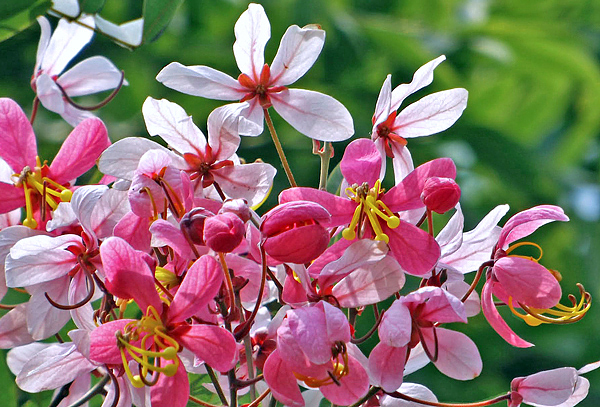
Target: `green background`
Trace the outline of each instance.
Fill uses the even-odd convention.
[[[279,0],[262,2],[272,24],[272,38],[266,49],[265,62],[273,60],[280,39],[288,25],[320,24],[327,34],[325,46],[315,66],[292,87],[316,90],[338,98],[354,116],[355,137],[369,137],[374,106],[383,80],[391,72],[393,86],[410,81],[416,68],[443,53],[448,59],[436,69],[434,83],[409,99],[409,103],[431,92],[462,86],[469,91],[468,107],[453,128],[434,136],[408,140],[416,164],[441,156],[451,156],[456,162],[467,231],[497,204],[510,203],[512,214],[538,204],[562,205],[572,221],[543,227],[531,239],[544,247],[543,265],[563,273],[563,293],[576,293],[575,283],[581,282],[593,296],[599,296],[600,232],[600,177],[598,168],[600,121],[600,0],[495,1],[477,0],[413,0],[409,1],[327,0]],[[115,100],[97,113],[106,123],[112,142],[127,136],[147,136],[140,108],[147,95],[180,103],[204,131],[209,112],[223,103],[189,96],[167,89],[154,79],[158,71],[174,60],[186,65],[207,65],[237,77],[238,72],[231,48],[234,41],[233,25],[248,3],[244,1],[185,0],[161,37],[132,51],[118,46],[100,34],[74,61],[98,54],[105,55],[125,72],[129,85],[121,90]],[[482,355],[484,370],[480,377],[464,384],[445,377],[430,366],[407,378],[428,386],[442,402],[477,401],[507,391],[512,378],[562,366],[578,367],[600,359],[598,309],[595,305],[584,319],[575,325],[530,327],[507,315],[508,324],[537,347],[526,349],[511,348],[491,329],[481,314],[470,320],[468,326],[453,326],[473,337]],[[29,86],[40,30],[35,24],[0,44],[0,96],[13,98],[29,113],[34,95]],[[311,141],[272,114],[298,184],[315,186],[318,180],[319,159],[311,154]],[[71,128],[58,116],[40,107],[34,126],[43,159],[51,160]],[[257,138],[244,138],[239,155],[250,162],[260,157],[278,168],[274,192],[286,188],[287,182],[267,133]],[[0,380],[4,388],[3,405],[47,405],[49,395],[27,395],[17,389],[2,360],[0,364]],[[106,0],[100,15],[117,23],[140,17],[143,10],[140,1]],[[593,388],[582,406],[600,406],[600,372],[587,374]],[[335,143],[334,165],[340,158],[346,143]],[[88,106],[102,99],[102,95],[79,99]],[[273,193],[261,211],[274,205],[277,196]],[[15,11],[0,7],[0,18]],[[26,5],[42,3],[27,0]]]

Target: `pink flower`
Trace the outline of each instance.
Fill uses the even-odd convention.
[[[528,347],[534,345],[518,337],[501,317],[497,310],[493,298],[493,294],[509,305],[514,314],[521,317],[529,324],[536,325],[545,322],[554,321],[541,315],[545,310],[557,305],[561,297],[561,288],[556,276],[543,266],[538,263],[539,259],[511,254],[514,248],[524,245],[534,246],[541,250],[536,244],[527,242],[516,244],[509,248],[510,244],[532,233],[541,226],[552,221],[565,221],[569,220],[560,207],[548,205],[541,205],[518,213],[507,221],[501,232],[492,257],[491,267],[488,271],[486,281],[481,292],[482,308],[484,314],[490,324],[508,343],[518,347]],[[562,310],[560,320],[568,321],[572,318],[580,318],[588,308],[583,299],[587,296],[582,291],[582,300],[580,304],[569,310]],[[521,307],[528,313],[525,315],[516,312],[514,307]]]
[[[577,370],[571,367],[565,367],[541,372],[525,377],[519,377],[512,380],[509,407],[518,407],[522,403],[530,404],[536,406],[559,406],[566,402],[575,394],[576,387],[580,379]]]
[[[325,32],[319,28],[312,26],[301,28],[295,25],[289,27],[282,39],[277,53],[271,66],[264,64],[264,48],[270,37],[270,24],[262,5],[251,3],[235,24],[236,41],[233,47],[235,58],[241,73],[237,80],[217,70],[204,66],[184,66],[176,62],[171,63],[158,74],[157,79],[166,86],[184,93],[218,100],[246,101],[247,105],[241,114],[246,120],[239,133],[244,134],[259,135],[263,128],[263,110],[272,106],[280,115],[298,131],[314,139],[326,141],[340,141],[349,138],[354,132],[352,118],[344,106],[332,97],[317,92],[299,89],[290,89],[286,87],[303,76],[315,62],[324,44]]]

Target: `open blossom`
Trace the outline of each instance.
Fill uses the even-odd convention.
[[[235,24],[236,41],[233,47],[235,58],[241,73],[237,79],[207,66],[185,66],[177,62],[171,63],[158,74],[157,79],[166,86],[181,92],[197,96],[213,99],[248,102],[247,106],[241,114],[247,121],[240,134],[258,135],[263,131],[264,111],[272,106],[279,114],[298,131],[314,139],[326,141],[340,141],[351,137],[354,131],[352,118],[346,108],[340,102],[329,96],[318,92],[299,89],[287,89],[289,85],[301,78],[315,62],[324,44],[325,32],[319,28],[312,26],[301,28],[295,25],[289,27],[282,38],[277,54],[270,66],[264,63],[264,48],[270,37],[270,24],[262,5],[251,3]]]
[[[433,82],[433,70],[446,59],[443,55],[423,65],[415,73],[410,84],[402,84],[391,90],[391,75],[387,76],[380,92],[372,120],[373,124],[372,138],[383,158],[382,167],[382,177],[385,172],[385,156],[392,157],[393,166],[396,182],[398,182],[414,168],[411,155],[406,145],[406,139],[431,135],[445,130],[454,124],[461,115],[467,104],[468,92],[461,88],[447,90],[428,95],[398,112],[399,107],[408,96]]]
[[[75,126],[85,119],[94,116],[89,112],[78,108],[64,97],[74,97],[93,94],[119,87],[123,80],[121,71],[116,68],[113,63],[103,56],[96,56],[86,59],[63,73],[66,66],[83,48],[91,39],[94,33],[94,18],[87,15],[76,22],[69,22],[64,19],[60,20],[56,29],[52,35],[49,21],[44,17],[37,18],[41,28],[41,33],[31,85],[44,107],[59,114],[71,125]]]

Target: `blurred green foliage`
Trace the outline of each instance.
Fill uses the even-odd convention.
[[[293,86],[328,93],[345,104],[354,117],[356,137],[368,137],[377,94],[387,74],[391,72],[393,86],[410,81],[416,68],[443,53],[448,59],[436,69],[434,83],[407,101],[411,102],[428,93],[454,87],[469,89],[469,106],[455,126],[441,134],[408,141],[416,164],[441,156],[454,157],[459,171],[458,180],[463,192],[461,201],[469,230],[496,204],[510,203],[512,213],[543,203],[563,205],[572,222],[545,226],[532,237],[545,248],[543,264],[562,273],[564,294],[576,293],[575,282],[582,282],[594,297],[600,295],[599,265],[600,261],[600,179],[598,161],[600,150],[600,0],[497,0],[270,0],[262,2],[272,24],[272,39],[267,46],[265,62],[273,60],[279,39],[288,26],[318,23],[328,32],[325,47],[315,66]],[[103,53],[125,72],[130,85],[122,89],[116,99],[97,114],[106,122],[112,141],[127,136],[147,136],[140,110],[145,97],[166,98],[182,105],[204,131],[207,115],[222,102],[182,95],[163,86],[154,79],[159,70],[174,60],[186,65],[208,65],[236,77],[239,73],[232,54],[233,24],[248,5],[247,1],[223,0],[188,0],[180,6],[162,37],[131,52],[98,35],[79,58]],[[510,326],[537,347],[523,350],[510,347],[493,331],[481,315],[456,328],[470,334],[479,347],[484,363],[483,373],[475,382],[462,383],[446,378],[430,366],[407,378],[428,385],[442,401],[474,401],[507,391],[511,378],[561,366],[579,366],[600,359],[600,325],[594,322],[600,313],[596,305],[578,325],[529,327],[507,315]],[[29,112],[34,95],[29,86],[39,34],[37,24],[0,44],[0,96],[13,98]],[[273,114],[275,123],[299,185],[317,186],[319,159],[311,154],[311,142]],[[58,116],[41,108],[34,126],[45,159],[51,159],[70,129]],[[255,138],[243,138],[240,156],[249,161],[261,158],[279,169],[274,192],[285,188],[287,183],[268,134]],[[139,17],[143,11],[139,1],[105,0],[100,16],[119,23]],[[590,395],[581,406],[600,406],[600,372],[587,375],[592,384]],[[4,365],[0,364],[1,380],[11,390],[13,386]],[[345,143],[336,143],[332,169],[340,159]],[[273,193],[261,211],[274,205],[277,197]],[[31,405],[47,405],[47,399],[32,398]],[[100,100],[100,96],[83,99],[82,103]],[[25,398],[10,396],[9,405]]]

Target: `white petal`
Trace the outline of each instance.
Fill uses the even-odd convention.
[[[73,18],[77,18],[80,14],[79,4],[77,0],[53,0],[53,4],[52,9],[60,13]]]
[[[77,217],[72,208],[70,202],[60,202],[56,210],[52,211],[52,219],[47,222],[46,227],[46,232],[51,232],[59,228],[69,226],[77,222]]]
[[[237,103],[223,106],[216,109],[211,112],[207,120],[208,132],[208,142],[211,148],[213,158],[218,161],[227,159],[233,155],[237,150],[241,140],[239,134],[240,116],[248,107],[248,103]]]
[[[108,187],[104,185],[87,185],[79,188],[74,192],[71,201],[71,205],[73,210],[80,222],[83,229],[95,239],[95,235],[93,229],[91,221],[92,211],[102,196],[108,189]]]
[[[111,236],[114,228],[118,222],[126,213],[130,211],[130,206],[127,197],[127,192],[114,189],[110,189],[103,194],[98,203],[93,210],[90,221],[95,234],[100,239]]]
[[[119,25],[115,24],[110,21],[104,19],[97,14],[94,17],[97,29],[101,32],[129,46],[138,46],[141,44],[143,36],[143,31],[144,19],[142,18],[137,19],[126,22]]]
[[[37,95],[40,101],[45,108],[56,113],[61,114],[65,111],[65,103],[63,99],[63,95],[53,79],[47,74],[41,74],[36,80],[36,89]]]
[[[282,38],[279,48],[271,66],[271,81],[274,86],[285,86],[294,82],[304,75],[312,66],[318,57],[323,47],[325,38],[325,31],[314,28],[303,28],[293,25],[288,28]]]
[[[181,154],[190,153],[197,155],[204,152],[206,145],[206,138],[199,128],[192,122],[192,117],[188,115],[182,107],[177,104],[164,99],[159,100],[149,97],[145,101],[142,107],[142,111],[148,132],[152,136],[158,135],[166,141],[170,147],[177,151]]]
[[[290,125],[303,134],[311,138],[323,141],[341,141],[349,138],[354,134],[353,120],[347,109],[338,101],[330,96],[317,92],[299,89],[289,89],[270,96],[274,108]]]
[[[39,16],[37,19],[41,29],[41,33],[36,56],[36,62],[34,70],[34,75],[36,74],[39,68],[49,43],[51,36],[51,27],[48,19],[43,16]]]
[[[455,252],[461,246],[463,239],[464,217],[459,203],[456,207],[456,212],[441,231],[436,235],[436,240],[440,246],[441,250],[440,258]]]
[[[156,78],[160,82],[164,85],[179,92],[211,99],[224,100],[241,100],[246,92],[241,86],[237,80],[226,74],[212,68],[204,66],[185,66],[177,62],[172,62],[160,71]]]
[[[376,104],[375,110],[372,121],[373,123],[373,127],[372,136],[374,137],[376,134],[376,126],[387,119],[392,111],[391,108],[391,76],[392,75],[388,74],[383,84],[378,97]]]
[[[397,134],[405,138],[409,138],[425,136],[437,133],[447,129],[458,120],[467,104],[468,92],[464,89],[458,88],[439,92],[429,95],[412,104],[407,107],[399,114],[394,123],[394,129]]]
[[[121,73],[111,61],[104,57],[100,56],[94,56],[79,63],[59,77],[57,82],[66,92],[71,97],[93,94],[107,90],[114,89],[118,86],[121,79]]]
[[[43,71],[51,76],[58,75],[64,70],[66,66],[82,49],[91,39],[94,33],[94,21],[92,16],[87,16],[74,22],[69,22],[65,19],[61,19],[51,38],[40,66]]]
[[[392,92],[392,104],[390,109],[393,111],[398,109],[406,97],[428,85],[433,81],[433,70],[447,58],[443,55],[420,67],[415,73],[410,84],[402,84],[396,87]]]
[[[32,297],[27,304],[27,324],[28,330],[34,340],[40,340],[46,339],[60,331],[65,324],[70,320],[70,312],[56,308],[46,299],[46,294],[52,299],[60,304],[67,304],[68,299],[67,296],[70,276],[64,276],[64,277],[37,285],[28,289]]]
[[[233,198],[242,198],[247,200],[250,207],[256,207],[264,202],[271,190],[276,169],[268,163],[249,163],[249,164],[229,166],[220,169],[214,172],[214,176],[219,185],[227,196]]]
[[[270,24],[262,5],[251,3],[236,22],[234,29],[236,40],[233,46],[233,50],[236,61],[240,71],[255,79],[258,76],[264,64],[264,48],[270,37]]]
[[[404,382],[397,391],[401,393],[418,399],[432,402],[436,402],[438,401],[433,392],[426,387],[420,384]],[[423,404],[404,400],[385,395],[380,400],[380,407],[422,407]]]
[[[6,361],[8,366],[11,371],[15,376],[19,374],[25,364],[31,359],[39,352],[44,349],[53,345],[49,343],[45,343],[33,342],[33,343],[12,349],[8,352]]]

